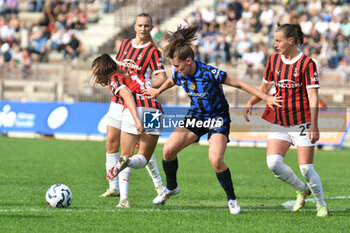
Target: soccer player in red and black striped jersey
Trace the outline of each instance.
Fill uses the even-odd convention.
[[[151,158],[157,144],[158,139],[161,134],[161,127],[144,130],[143,125],[143,117],[145,112],[150,114],[150,117],[156,117],[160,127],[162,116],[162,109],[160,104],[157,99],[144,96],[141,92],[148,87],[151,87],[150,83],[147,83],[144,77],[128,71],[119,70],[114,60],[107,54],[103,54],[95,59],[93,63],[93,75],[94,83],[99,84],[103,86],[108,85],[113,94],[122,99],[125,109],[123,110],[121,126],[121,153],[122,157],[119,160],[118,165],[110,169],[106,176],[108,180],[112,179],[124,170],[144,168]],[[129,207],[128,194],[129,185],[120,185],[121,200],[117,207]],[[137,154],[133,155],[135,147],[139,141],[139,145]],[[119,176],[121,178],[129,180],[129,177]]]
[[[308,56],[299,50],[299,45],[302,45],[304,36],[302,32],[299,24],[283,24],[278,27],[274,35],[275,45],[278,53],[271,55],[266,65],[263,81],[260,88],[264,93],[268,93],[273,86],[275,90],[273,95],[278,95],[282,97],[281,107],[276,107],[273,109],[267,106],[262,117],[266,120],[271,123],[271,132],[269,133],[267,145],[267,164],[269,168],[276,177],[293,186],[297,191],[297,199],[294,206],[293,211],[298,211],[304,206],[306,197],[312,193],[315,197],[317,209],[317,216],[328,216],[328,209],[323,196],[323,190],[320,178],[313,166],[314,152],[314,145],[319,138],[318,119],[318,98],[319,78],[315,62]],[[300,171],[305,179],[306,184],[297,177],[290,167],[283,162],[286,153],[292,144],[297,146]],[[261,100],[253,95],[247,104],[245,111],[245,119],[249,121],[248,114],[251,114],[252,106]]]
[[[120,70],[132,71],[137,74],[143,76],[150,81],[152,72],[158,79],[152,82],[152,87],[159,87],[167,78],[162,62],[160,53],[153,43],[150,33],[153,27],[152,22],[152,17],[146,13],[141,13],[136,18],[134,29],[136,33],[136,37],[132,39],[127,39],[122,42],[118,49],[116,61]],[[106,147],[107,151],[106,156],[106,169],[107,171],[116,166],[120,153],[119,154],[121,120],[120,118],[122,109],[122,105],[117,95],[113,95],[109,111],[107,115],[107,134]],[[155,157],[153,155],[146,167],[153,180],[157,192],[159,192],[163,189],[163,185]],[[103,197],[113,196],[119,189],[118,177],[115,178],[109,181],[109,189],[100,196]],[[125,173],[129,170],[127,169],[122,173]],[[123,184],[126,179],[122,179]]]

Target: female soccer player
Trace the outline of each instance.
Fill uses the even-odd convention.
[[[282,106],[274,109],[266,107],[265,111],[262,117],[266,120],[271,123],[271,132],[269,133],[267,145],[267,164],[269,168],[276,177],[293,186],[297,191],[297,198],[294,206],[293,211],[298,211],[304,206],[306,197],[312,192],[316,200],[317,212],[317,216],[328,216],[328,209],[324,200],[322,186],[320,178],[313,166],[314,150],[315,142],[319,139],[318,118],[318,95],[319,81],[315,62],[311,58],[300,51],[298,46],[303,44],[303,34],[299,24],[283,24],[278,27],[274,35],[275,42],[275,46],[278,52],[270,57],[266,66],[262,84],[261,83],[260,90],[267,94],[274,85],[276,91],[275,95],[282,96]],[[306,184],[301,181],[290,168],[283,161],[286,153],[292,144],[296,145],[298,154],[299,166],[301,172],[306,181]],[[245,114],[245,119],[249,121],[248,114],[252,113],[252,106],[260,101],[260,98],[253,96],[246,105]]]
[[[152,29],[152,19],[150,15],[146,13],[141,13],[136,18],[134,29],[136,33],[136,37],[132,39],[126,39],[122,41],[116,57],[119,70],[131,71],[150,80],[152,72],[157,76],[157,80],[152,83],[152,86],[159,87],[166,79],[166,74],[161,59],[160,53],[153,43],[150,33]],[[106,147],[107,151],[106,156],[106,169],[107,171],[116,166],[120,155],[119,150],[120,142],[121,114],[123,106],[118,96],[113,96],[107,116],[107,134]],[[163,189],[163,185],[155,157],[153,155],[146,167],[153,180],[157,193],[158,193]],[[116,178],[109,180],[109,187],[106,192],[101,195],[100,197],[119,196],[119,184],[117,176]]]
[[[145,167],[152,155],[157,144],[158,138],[161,133],[161,127],[154,129],[148,129],[145,133],[141,120],[145,112],[151,112],[160,119],[162,115],[162,109],[160,104],[156,98],[149,98],[141,94],[141,91],[151,86],[149,81],[144,76],[128,71],[118,70],[117,64],[113,60],[108,54],[103,54],[95,59],[92,66],[94,83],[99,84],[103,86],[108,85],[115,96],[122,98],[124,107],[121,126],[121,154],[123,155],[119,160],[118,165],[108,171],[107,178],[109,180],[115,177],[122,170],[119,175],[119,179],[128,182],[120,182],[120,202],[116,207],[130,207],[128,196],[129,180],[131,173],[131,167],[136,169]],[[133,155],[137,141],[139,144],[137,155]]]
[[[229,168],[224,162],[224,155],[229,138],[230,124],[229,106],[224,94],[221,84],[225,84],[242,89],[265,100],[269,106],[278,105],[278,97],[270,97],[248,84],[230,76],[225,72],[194,59],[194,53],[191,47],[191,42],[196,38],[195,34],[199,25],[192,25],[187,27],[179,26],[176,31],[172,33],[171,38],[165,49],[166,56],[170,58],[175,68],[172,78],[167,80],[159,89],[148,89],[143,92],[151,97],[156,97],[169,88],[175,85],[181,85],[191,100],[191,106],[186,116],[183,121],[172,133],[164,145],[163,154],[163,169],[166,175],[167,185],[163,190],[153,201],[154,204],[163,204],[171,196],[178,194],[181,191],[176,178],[178,166],[177,154],[183,149],[196,141],[203,135],[208,133],[209,147],[209,160],[216,173],[217,179],[226,193],[228,202],[229,209],[231,214],[238,214],[241,210],[235,194]]]

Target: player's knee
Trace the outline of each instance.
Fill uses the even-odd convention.
[[[210,156],[209,159],[209,161],[214,169],[214,170],[219,171],[217,170],[221,170],[221,169],[224,165],[223,159],[218,156]]]
[[[313,164],[307,164],[303,165],[299,165],[300,170],[302,175],[303,175],[303,177],[307,178],[312,172],[313,174],[315,170],[314,169]]]
[[[275,174],[277,174],[279,170],[279,169],[283,164],[283,156],[279,155],[269,155],[266,160],[268,168]]]
[[[164,145],[163,152],[163,159],[169,161],[174,160],[176,158],[177,152],[174,147],[173,149],[171,146]]]
[[[119,140],[111,139],[107,139],[106,142],[106,149],[108,153],[114,153],[119,151],[119,145],[120,147]]]

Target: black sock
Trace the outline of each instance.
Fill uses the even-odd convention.
[[[163,160],[163,169],[165,173],[166,176],[167,186],[168,189],[171,190],[175,189],[177,186],[177,178],[176,178],[178,166],[178,162],[177,157],[175,160],[171,161],[167,161]]]
[[[229,168],[228,169],[220,173],[216,173],[217,178],[223,189],[225,190],[227,197],[228,201],[230,199],[236,199],[236,196],[234,190],[231,176]]]

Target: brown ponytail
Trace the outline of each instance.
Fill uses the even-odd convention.
[[[288,38],[292,37],[298,46],[303,44],[304,42],[304,35],[301,28],[300,24],[285,24],[281,25],[279,22],[277,25],[278,27],[276,31],[281,31],[283,32],[285,37]]]
[[[175,32],[170,32],[170,36],[169,43],[165,46],[164,51],[165,51],[165,55],[171,59],[175,57],[176,57],[180,60],[186,60],[190,56],[193,60],[195,55],[194,52],[191,47],[191,42],[197,38],[196,33],[199,27],[199,25],[195,24],[187,27],[183,26],[180,25]]]

